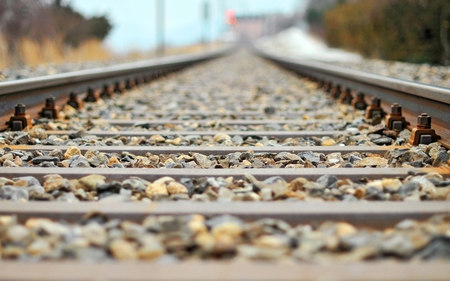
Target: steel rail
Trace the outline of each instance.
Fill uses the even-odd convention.
[[[365,72],[346,68],[316,61],[298,59],[290,57],[288,58],[266,52],[255,47],[251,49],[253,53],[265,59],[273,62],[285,68],[300,74],[312,76],[320,80],[329,82],[347,87],[354,90],[359,90],[369,95],[379,97],[383,102],[382,104],[385,111],[390,112],[390,105],[397,102],[403,106],[403,114],[410,123],[415,125],[417,122],[417,116],[423,112],[429,113],[433,119],[433,127],[442,138],[440,142],[448,148],[450,148],[450,130],[447,128],[450,123],[450,88],[446,88],[398,79]]]
[[[244,178],[245,174],[251,174],[260,180],[275,176],[279,176],[288,181],[301,177],[311,180],[315,180],[324,175],[331,175],[339,178],[350,179],[356,181],[363,179],[379,179],[384,177],[388,178],[405,177],[411,174],[425,174],[434,172],[440,174],[445,177],[449,177],[450,173],[450,169],[445,167],[433,168],[312,168],[290,169],[277,168],[265,169],[154,169],[132,168],[116,169],[118,168],[53,168],[31,167],[23,167],[19,169],[10,167],[0,167],[0,175],[9,178],[32,176],[42,181],[45,175],[57,173],[63,177],[71,179],[76,179],[93,174],[103,175],[109,180],[124,180],[133,177],[139,177],[146,180],[152,181],[167,176],[176,179],[187,177],[193,178],[212,177],[225,177]]]
[[[72,72],[40,77],[4,82],[0,82],[0,122],[5,123],[14,112],[14,108],[17,103],[22,103],[31,109],[26,111],[36,116],[39,109],[33,108],[38,105],[42,105],[47,95],[53,95],[57,99],[67,98],[69,91],[77,91],[84,94],[88,87],[95,89],[99,89],[105,84],[111,85],[119,80],[121,82],[127,79],[134,79],[138,77],[176,70],[190,65],[229,54],[235,50],[236,46],[228,46],[220,49],[198,53],[165,57],[104,67],[93,69],[76,71]]]

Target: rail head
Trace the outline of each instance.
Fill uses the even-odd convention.
[[[342,67],[318,61],[298,59],[291,57],[285,57],[267,52],[253,45],[252,52],[261,57],[278,63],[284,65],[300,69],[316,71],[322,73],[371,85],[413,95],[419,97],[434,100],[446,104],[450,104],[450,88],[447,88],[399,79],[366,72]]]

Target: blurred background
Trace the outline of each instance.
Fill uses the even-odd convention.
[[[396,61],[450,65],[450,0],[239,0],[44,0],[0,0],[0,68],[30,66],[48,63],[105,60],[120,58],[138,59],[160,55],[195,51],[218,46],[231,41],[238,41],[244,44],[253,42],[269,50],[281,52],[287,51],[293,56],[330,60],[357,60],[361,57]]]

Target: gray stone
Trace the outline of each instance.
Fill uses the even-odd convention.
[[[88,159],[83,156],[79,155],[75,155],[77,156],[73,156],[69,161],[70,161],[70,167],[73,168],[87,168],[91,167]]]
[[[400,186],[398,193],[403,197],[406,197],[415,192],[419,190],[420,186],[421,185],[417,182],[414,181],[410,181]]]
[[[133,191],[145,191],[146,189],[151,183],[140,178],[135,177],[131,177],[131,178],[126,180],[122,182],[122,187],[126,189],[129,189]]]
[[[358,198],[357,198],[354,196],[350,194],[345,194],[343,197],[342,201],[345,202],[355,202],[359,201]]]
[[[450,260],[450,238],[448,237],[437,237],[431,241],[425,248],[420,251],[417,255],[420,259],[427,260],[434,260],[439,259]]]
[[[449,159],[449,155],[448,152],[444,151],[440,151],[437,155],[432,164],[433,167],[438,167],[447,163]]]
[[[408,258],[413,254],[415,250],[412,241],[407,237],[403,235],[397,234],[395,234],[391,236],[384,239],[380,244],[380,248],[383,253],[387,254],[391,254],[399,256],[399,257]]]
[[[0,194],[0,198],[5,199],[7,199],[13,201],[17,201],[21,199],[29,200],[29,195],[26,189],[24,188],[20,188],[12,186],[8,186],[6,185],[2,187],[1,186]]]
[[[79,199],[73,194],[75,193],[69,192],[61,192],[61,194],[56,200],[56,201],[69,202],[67,203],[79,202]]]
[[[266,185],[270,185],[278,183],[276,182],[286,183],[286,182],[282,177],[278,176],[273,176],[275,177],[271,177],[264,180],[263,183]]]
[[[275,161],[286,160],[292,161],[303,162],[304,163],[300,156],[290,153],[286,152],[282,152],[278,154],[277,154],[274,159]]]
[[[32,185],[41,186],[40,182],[34,177],[30,176],[24,176],[26,177],[13,178],[13,181],[25,180],[26,182],[27,180],[28,186],[34,186]]]
[[[307,160],[311,162],[312,163],[316,163],[321,161],[321,154],[312,152],[313,151],[308,151],[306,152],[301,152],[297,154],[300,157],[304,160]]]
[[[208,159],[208,157],[202,154],[196,153],[194,153],[193,156],[195,160],[196,163],[203,168],[209,168],[215,164],[214,162]]]
[[[334,176],[327,175],[323,175],[319,179],[318,178],[316,182],[321,185],[328,188],[335,188],[337,187],[337,183],[338,179]]]
[[[379,145],[391,145],[393,141],[391,138],[387,137],[383,137],[372,141],[374,144]]]
[[[14,144],[20,145],[24,145],[28,144],[30,140],[30,136],[27,134],[22,134],[24,135],[20,135],[14,138],[13,143]]]
[[[60,159],[57,157],[47,156],[39,156],[32,159],[32,163],[35,165],[38,165],[44,162],[54,162],[52,163],[56,164],[60,162]]]

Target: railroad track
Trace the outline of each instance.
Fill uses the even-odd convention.
[[[2,102],[1,121],[10,124],[0,135],[1,150],[0,207],[1,246],[0,280],[301,280],[324,279],[353,280],[447,280],[450,272],[448,263],[450,248],[450,187],[448,161],[449,135],[445,125],[448,120],[448,89],[420,85],[309,62],[294,62],[254,50],[263,60],[247,53],[231,54],[231,48],[203,54],[169,58],[81,72],[0,84]],[[423,111],[432,115],[433,123],[424,115],[416,119]],[[69,97],[71,91],[78,91],[81,95]],[[426,97],[416,97],[420,91],[426,91]],[[187,66],[198,64],[181,72],[175,72]],[[391,103],[401,103],[403,111]],[[274,63],[295,72],[284,71]]]

